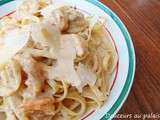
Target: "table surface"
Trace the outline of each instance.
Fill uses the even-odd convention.
[[[130,93],[126,101],[123,106],[119,112],[119,114],[146,114],[155,113],[153,114],[159,113],[160,115],[160,0],[99,0],[102,2],[114,11],[121,19],[125,24],[132,37],[136,55],[136,71],[134,83]]]

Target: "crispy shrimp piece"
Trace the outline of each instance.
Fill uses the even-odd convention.
[[[62,32],[73,33],[78,33],[83,31],[88,27],[88,23],[85,19],[84,15],[77,10],[71,7],[69,7],[65,6],[55,10],[53,6],[49,6],[45,8],[41,11],[41,13],[45,19],[49,22],[53,24],[56,24]]]
[[[61,10],[63,14],[68,17],[69,26],[67,32],[70,33],[78,33],[83,31],[88,27],[88,23],[85,19],[85,16],[77,10],[75,8],[64,6],[65,7],[61,7],[60,10],[60,12]]]
[[[82,56],[84,54],[85,50],[85,45],[84,47],[83,41],[78,35],[74,34],[65,34],[67,35],[63,35],[61,38],[62,45],[63,44],[65,43],[62,41],[67,41],[68,40],[73,41],[73,46],[75,47],[77,56]]]
[[[28,89],[27,90],[29,91],[24,91],[27,93],[25,94],[30,94],[29,98],[30,97],[33,97],[41,93],[42,89],[43,89],[44,83],[45,78],[41,67],[38,62],[35,61],[32,57],[28,56],[24,56],[19,58],[21,59],[19,60],[21,65],[23,66],[24,71],[27,75],[27,79],[25,83],[27,85]]]
[[[22,108],[23,108],[25,113],[28,115],[39,115],[37,114],[42,113],[44,115],[54,115],[55,113],[55,104],[54,106],[55,100],[52,98],[42,98],[44,99],[30,100],[29,100],[24,103],[23,102]]]
[[[56,10],[55,12],[55,16],[57,20],[57,23],[61,31],[63,32],[67,30],[69,26],[68,16],[65,14],[64,13],[64,12],[60,10]]]

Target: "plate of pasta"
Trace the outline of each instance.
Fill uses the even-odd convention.
[[[105,120],[112,119],[121,107],[128,95],[133,82],[135,70],[135,56],[133,44],[130,36],[124,24],[114,12],[97,0],[2,0],[0,3],[0,120]]]

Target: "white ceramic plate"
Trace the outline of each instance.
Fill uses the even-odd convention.
[[[69,5],[76,6],[78,9],[86,14],[103,16],[107,19],[106,28],[109,32],[113,41],[112,41],[116,47],[119,58],[115,72],[112,79],[110,80],[111,82],[111,93],[108,100],[102,107],[102,108],[90,111],[80,119],[83,120],[105,120],[112,119],[113,117],[118,111],[121,107],[125,100],[128,95],[132,85],[135,71],[135,56],[134,49],[131,38],[125,26],[119,18],[114,12],[104,5],[97,0],[54,0],[57,6],[65,5]],[[0,0],[0,17],[2,17],[14,11],[16,7],[16,4],[21,0]]]

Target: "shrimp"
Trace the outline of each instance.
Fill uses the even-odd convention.
[[[64,6],[66,7],[62,7],[61,6],[60,11],[62,11],[62,13],[64,13],[67,17],[68,15],[68,21],[69,23],[68,22],[69,26],[67,32],[70,33],[78,33],[83,31],[88,27],[88,23],[85,19],[84,15],[74,8],[70,7],[68,7]]]
[[[72,34],[68,35],[70,34],[66,35],[68,34],[64,35],[61,37],[62,43],[63,45],[63,41],[69,40],[74,42],[73,43],[73,44],[76,50],[77,57],[78,56],[83,56],[83,55],[85,51],[85,46],[84,46],[82,41],[80,37],[78,35],[74,34]]]
[[[51,98],[47,97],[45,98],[33,100],[29,100],[23,103],[23,105],[21,106],[24,110],[25,114],[30,115],[38,115],[38,113],[41,113],[45,115],[54,115],[55,113],[55,104],[54,106],[55,101],[54,98]]]

